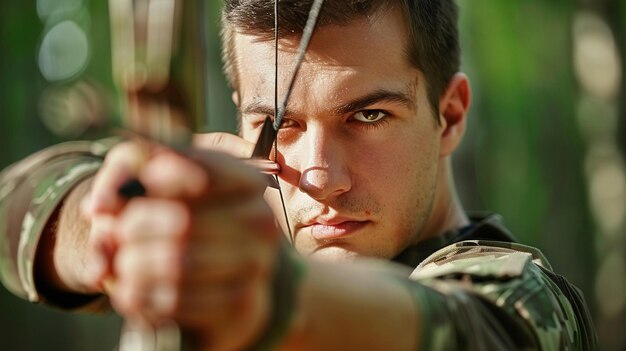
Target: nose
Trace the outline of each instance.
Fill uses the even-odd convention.
[[[301,172],[299,182],[299,189],[314,199],[319,200],[323,200],[341,195],[351,189],[351,178],[346,157],[348,155],[347,144],[342,143],[340,139],[334,138],[322,129],[313,127],[308,130],[304,145],[305,149],[301,155]]]

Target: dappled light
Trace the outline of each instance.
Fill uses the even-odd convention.
[[[623,76],[622,63],[614,34],[607,21],[597,14],[587,11],[581,11],[576,14],[573,24],[574,62],[575,71],[580,87],[580,93],[577,114],[578,121],[587,146],[585,161],[585,173],[587,178],[591,212],[595,222],[595,244],[598,262],[594,291],[598,308],[596,320],[600,336],[610,340],[606,345],[623,343],[623,325],[626,312],[626,211],[626,168],[623,155],[619,151],[617,128],[617,123],[623,123],[623,111],[619,111],[619,99]]]

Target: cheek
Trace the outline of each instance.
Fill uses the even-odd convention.
[[[369,188],[380,189],[375,191],[385,194],[395,194],[400,197],[411,194],[413,189],[418,189],[424,180],[427,184],[432,175],[432,170],[437,163],[436,140],[430,135],[421,135],[417,133],[396,133],[395,138],[389,138],[385,141],[361,145],[351,148],[355,161],[353,167],[361,182],[368,184]]]
[[[438,149],[435,135],[407,134],[380,147],[383,153],[371,153],[362,166],[366,170],[363,180],[368,192],[380,202],[382,211],[380,219],[381,233],[386,233],[379,238],[381,246],[387,246],[387,257],[394,256],[410,242],[413,242],[430,215],[435,192],[438,164]]]

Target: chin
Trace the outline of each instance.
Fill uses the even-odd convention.
[[[352,262],[364,256],[345,247],[341,246],[334,246],[327,246],[316,249],[310,256],[311,258],[318,259],[322,261],[331,262]]]

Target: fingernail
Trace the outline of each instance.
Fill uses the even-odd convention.
[[[268,160],[267,159],[266,164],[269,170],[270,169],[278,171],[280,170],[280,165],[274,161]]]
[[[257,164],[257,168],[258,166],[262,172],[266,173],[275,174],[279,173],[281,168],[279,164],[273,161],[269,160],[259,160]]]

